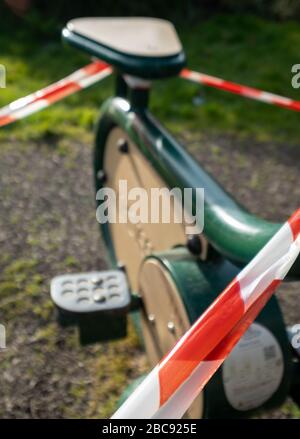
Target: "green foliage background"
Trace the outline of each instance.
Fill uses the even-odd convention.
[[[126,1],[122,0],[103,0],[99,1],[91,0],[55,0],[50,2],[47,0],[35,0],[33,4],[35,9],[49,17],[51,15],[55,20],[69,18],[73,16],[84,15],[108,15],[113,16],[118,15],[122,16],[127,15],[153,15],[157,16],[190,20],[216,13],[249,13],[283,20],[291,18],[299,18],[300,14],[300,5],[298,0],[199,0],[150,0],[146,1],[134,0],[130,0]]]
[[[91,8],[90,15],[97,14],[96,5],[108,15],[122,11],[142,14],[142,8],[148,8],[143,15],[167,15],[167,11],[177,16],[175,24],[187,55],[188,67],[193,69],[299,100],[300,91],[291,87],[291,66],[299,62],[300,28],[297,19],[280,21],[251,14],[239,13],[212,13],[197,7],[198,19],[194,13],[191,21],[185,18],[189,15],[187,5],[195,6],[196,2],[176,2],[172,8],[168,0],[160,6],[158,1],[152,1],[141,5],[134,1],[125,6],[120,0],[113,3],[109,10],[107,0],[99,3],[87,0],[73,3],[64,1],[47,3],[44,10],[40,1],[24,18],[15,17],[1,2],[0,62],[7,69],[7,88],[0,91],[0,107],[58,80],[89,62],[89,56],[61,44],[61,29],[69,17],[82,15]],[[298,141],[300,134],[299,114],[220,91],[185,82],[177,77],[167,80],[154,82],[150,103],[152,112],[176,134],[191,131],[197,132],[214,131],[218,133],[230,132],[236,135],[251,135],[263,140]],[[105,83],[97,84],[13,125],[0,130],[0,139],[20,140],[45,138],[56,141],[67,136],[77,137],[90,135],[102,101],[113,93],[113,78],[108,78]],[[183,11],[180,19],[178,14],[179,4]],[[268,3],[245,1],[254,5]],[[230,5],[230,0],[224,1],[224,5]],[[157,4],[157,13],[153,10]]]

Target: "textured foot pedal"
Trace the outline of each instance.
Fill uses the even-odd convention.
[[[131,300],[126,278],[124,272],[120,270],[108,270],[110,271],[93,272],[74,274],[61,275],[54,278],[51,283],[51,297],[58,310],[58,318],[61,326],[78,325],[80,332],[80,340],[82,344],[86,344],[99,341],[110,340],[120,338],[126,336],[126,315],[129,309]]]
[[[122,271],[116,270],[84,273],[76,274],[70,274],[58,276],[53,279],[51,283],[51,297],[57,307],[68,313],[75,314],[97,313],[106,312],[126,312],[130,304],[130,296],[125,275]]]

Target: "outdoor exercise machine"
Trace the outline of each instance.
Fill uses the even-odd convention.
[[[233,199],[193,158],[149,112],[148,103],[152,80],[179,76],[197,80],[185,67],[185,55],[173,25],[165,20],[137,18],[116,19],[104,18],[81,18],[70,21],[63,31],[63,40],[106,63],[104,75],[114,71],[116,83],[115,94],[103,104],[97,125],[94,158],[95,193],[106,187],[118,190],[120,181],[126,181],[129,189],[140,187],[150,194],[152,188],[204,188],[204,228],[201,234],[186,235],[185,224],[174,223],[139,224],[117,222],[101,224],[101,231],[111,263],[111,270],[107,271],[64,275],[54,278],[51,285],[51,296],[59,311],[59,319],[62,325],[77,324],[82,343],[110,340],[126,336],[127,317],[131,316],[143,343],[151,366],[156,365],[240,271],[259,251],[279,229],[281,224],[266,221],[251,214]],[[249,417],[255,410],[278,407],[290,394],[296,403],[300,404],[300,353],[289,343],[291,334],[285,325],[278,301],[273,295],[244,337],[187,412],[187,416],[192,418]],[[260,99],[299,110],[297,103],[287,99],[265,93]],[[243,92],[235,86],[232,91],[258,100],[259,93],[243,86]],[[298,257],[289,274],[289,280],[300,279],[300,261]],[[194,211],[199,193],[194,189],[191,203],[187,208],[189,216],[202,214]],[[201,82],[209,82],[210,77],[197,78]],[[223,88],[224,83],[220,79],[216,86]],[[98,200],[98,208],[105,200]],[[135,382],[126,393],[133,389]]]

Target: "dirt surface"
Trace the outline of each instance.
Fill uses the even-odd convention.
[[[7,327],[7,350],[0,353],[0,417],[19,418],[106,417],[110,415],[118,397],[128,382],[145,370],[145,360],[132,329],[126,341],[99,344],[91,347],[80,347],[76,330],[72,328],[62,330],[56,323],[56,315],[49,297],[49,283],[53,276],[67,272],[87,271],[101,269],[107,265],[95,216],[91,161],[91,149],[83,145],[74,143],[57,149],[49,145],[38,144],[30,145],[2,145],[0,157],[1,200],[2,206],[0,217],[1,272],[0,291],[0,320]]]
[[[0,417],[19,418],[107,417],[111,414],[117,399],[127,383],[147,370],[147,363],[133,330],[129,327],[129,336],[126,340],[87,347],[79,347],[76,331],[71,328],[61,330],[56,323],[55,312],[49,298],[49,282],[53,276],[61,273],[101,269],[107,265],[95,215],[91,165],[91,148],[76,142],[57,145],[54,141],[30,144],[9,143],[0,146],[0,194],[2,207],[0,214],[0,322],[5,324],[7,329],[7,350],[0,352]],[[234,196],[253,212],[270,219],[284,219],[299,206],[300,188],[298,183],[300,150],[298,145],[277,145],[255,142],[250,139],[239,141],[231,137],[203,136],[199,138],[184,133],[183,138],[190,149]],[[300,304],[297,284],[289,284],[282,287],[279,296],[285,313],[286,321],[290,324],[300,321]],[[289,401],[283,408],[264,416],[281,417],[294,417],[300,414]]]

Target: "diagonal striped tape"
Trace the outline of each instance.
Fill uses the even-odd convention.
[[[111,418],[151,418],[155,419],[178,418],[182,417],[185,412],[198,394],[227,357],[237,342],[254,320],[286,275],[300,253],[300,208],[280,229],[254,258],[236,277],[192,326],[173,348],[152,371]]]
[[[103,79],[112,73],[112,67],[101,61],[95,61],[80,69],[63,79],[43,89],[31,94],[26,97],[17,100],[0,110],[0,126],[7,125],[15,121],[26,117],[41,110],[66,97]]]
[[[112,67],[99,60],[97,60],[80,69],[63,79],[45,88],[13,102],[0,110],[0,127],[7,125],[17,120],[21,119],[41,110],[62,99],[80,90],[100,81],[112,73]],[[296,111],[300,111],[300,102],[295,100],[232,82],[213,76],[183,68],[179,75],[181,78],[208,86],[220,89],[252,99]]]
[[[286,108],[290,110],[300,111],[300,102],[295,100],[261,90],[236,83],[229,81],[213,76],[193,71],[188,69],[184,69],[180,72],[179,76],[184,79],[211,87],[220,89],[231,93],[236,94],[252,99],[267,103],[273,105]]]

